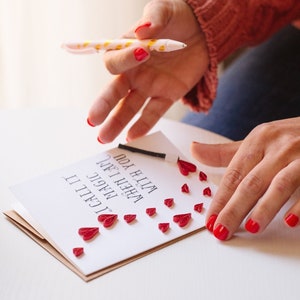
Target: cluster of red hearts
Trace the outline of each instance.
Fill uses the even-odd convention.
[[[84,241],[90,241],[96,237],[99,233],[99,227],[82,227],[78,229],[78,233]],[[114,226],[118,219],[118,214],[102,214],[98,216],[98,221],[102,224],[104,228],[109,228]],[[183,227],[187,226],[191,219],[191,213],[186,213],[182,214],[178,214],[173,216],[173,221],[178,224],[179,227]],[[137,216],[136,214],[126,214],[122,217],[124,221],[129,224],[133,224],[136,220]],[[158,228],[161,232],[166,233],[170,229],[170,225],[169,221],[164,223],[158,223]],[[148,207],[145,212],[150,217],[155,217],[157,212],[155,207]],[[73,249],[73,253],[76,257],[80,257],[84,252],[84,247],[77,247]],[[174,204],[174,198],[168,198],[163,201],[165,205],[171,208]],[[203,203],[198,203],[194,205],[194,210],[199,213],[201,213],[203,208]]]
[[[90,241],[96,237],[99,233],[99,227],[83,227],[78,229],[78,234],[82,237],[84,241]],[[98,216],[98,221],[106,228],[113,227],[118,219],[118,214],[102,214]],[[196,172],[197,168],[195,165],[189,162],[179,159],[177,163],[180,171],[182,175],[187,176],[191,172]],[[177,214],[173,216],[173,222],[178,224],[179,227],[184,227],[188,225],[192,217],[192,213],[185,213],[181,214]],[[124,221],[129,224],[133,224],[136,220],[137,217],[136,214],[126,214],[122,217]],[[158,228],[161,232],[166,233],[170,230],[170,225],[169,221],[164,223],[158,223]],[[84,247],[77,247],[73,249],[73,253],[76,257],[80,257],[84,252]],[[175,205],[174,198],[168,198],[164,199],[164,203],[167,207],[171,208]],[[157,213],[155,207],[146,208],[146,214],[150,217],[154,217]],[[194,205],[194,211],[201,213],[203,209],[203,203],[198,203]],[[190,191],[188,184],[184,183],[181,187],[181,193],[189,193]],[[200,171],[199,174],[199,181],[207,181],[207,176],[204,172]],[[203,195],[211,197],[211,189],[207,187],[203,189]]]

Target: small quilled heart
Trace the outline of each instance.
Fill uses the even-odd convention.
[[[199,174],[199,180],[202,181],[207,181],[207,176],[204,172],[200,171]]]
[[[209,196],[209,198],[212,194],[211,189],[208,187],[203,190],[203,195],[205,196]]]
[[[186,184],[182,185],[181,190],[183,193],[189,193],[189,186],[185,183]]]
[[[173,221],[179,225],[179,227],[184,227],[188,224],[191,219],[191,213],[184,213],[186,214],[182,214],[174,215],[173,217]]]
[[[160,230],[164,233],[168,231],[170,226],[169,227],[169,223],[159,223],[158,226],[159,230]]]
[[[77,247],[73,248],[73,253],[76,257],[80,257],[84,252],[84,248],[82,247]]]
[[[164,204],[168,207],[171,208],[174,204],[174,199],[172,198],[168,198],[164,200]]]
[[[125,221],[129,224],[133,222],[136,218],[136,214],[125,214],[127,215],[123,215],[125,216],[123,217]]]
[[[118,216],[117,214],[102,214],[98,216],[98,221],[102,223],[105,228],[108,228],[114,225],[114,224],[117,220]]]
[[[99,232],[99,228],[97,227],[81,227],[83,228],[79,228],[78,233],[78,234],[82,236],[83,240],[86,241],[93,239]]]
[[[197,168],[196,165],[193,164],[189,162],[179,159],[178,158],[177,164],[182,175],[186,176],[190,173],[188,172],[195,172]]]
[[[201,213],[203,208],[203,203],[199,203],[194,205],[194,210],[199,213]]]
[[[156,208],[152,207],[153,208],[148,208],[147,207],[146,212],[150,217],[155,215],[156,213]]]

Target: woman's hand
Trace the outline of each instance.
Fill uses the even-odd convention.
[[[246,230],[252,233],[262,232],[290,197],[300,185],[300,117],[263,124],[255,128],[243,141],[217,145],[192,143],[192,153],[196,159],[203,163],[214,166],[228,166],[220,184],[219,188],[207,213],[207,227],[219,240],[227,240],[232,236],[249,213],[245,226]],[[284,222],[291,227],[298,225],[300,214],[300,198],[286,213]]]
[[[104,143],[112,141],[145,104],[141,116],[129,130],[126,139],[131,140],[147,133],[170,107],[175,102],[191,90],[202,77],[208,66],[208,55],[204,37],[197,21],[190,7],[182,0],[152,0],[145,7],[143,16],[134,29],[130,31],[123,37],[140,39],[157,38],[165,38],[177,40],[187,44],[186,49],[165,53],[151,52],[146,48],[141,47],[105,52],[104,59],[107,69],[113,74],[118,74],[113,80],[102,92],[93,105],[89,112],[88,121],[92,126],[100,125],[98,140]]]

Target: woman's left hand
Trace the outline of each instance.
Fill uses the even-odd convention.
[[[258,233],[263,231],[300,185],[300,117],[264,123],[258,126],[242,141],[225,144],[211,145],[194,142],[191,148],[193,156],[201,162],[213,166],[228,167],[221,181],[219,188],[207,213],[206,227],[220,240],[226,240],[232,237],[248,214],[245,227],[250,233]],[[285,213],[285,223],[291,227],[298,225],[300,214],[300,199]]]

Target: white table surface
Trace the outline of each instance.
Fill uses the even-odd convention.
[[[0,300],[69,299],[119,299],[206,299],[300,299],[300,229],[292,230],[285,227],[280,218],[276,219],[265,233],[259,236],[253,236],[241,230],[234,239],[224,243],[218,241],[205,230],[173,245],[138,260],[87,283],[54,258],[2,216],[0,216]],[[9,186],[23,180],[63,166],[69,163],[85,158],[114,145],[100,145],[96,139],[97,129],[86,126],[86,111],[63,109],[31,109],[27,110],[0,110],[0,211],[9,210],[12,197],[8,189]],[[189,144],[194,140],[209,142],[225,142],[223,137],[195,128],[163,119],[155,128],[164,132],[181,150],[189,158]],[[204,168],[216,183],[222,174],[222,169]],[[122,135],[116,142],[124,142]]]

